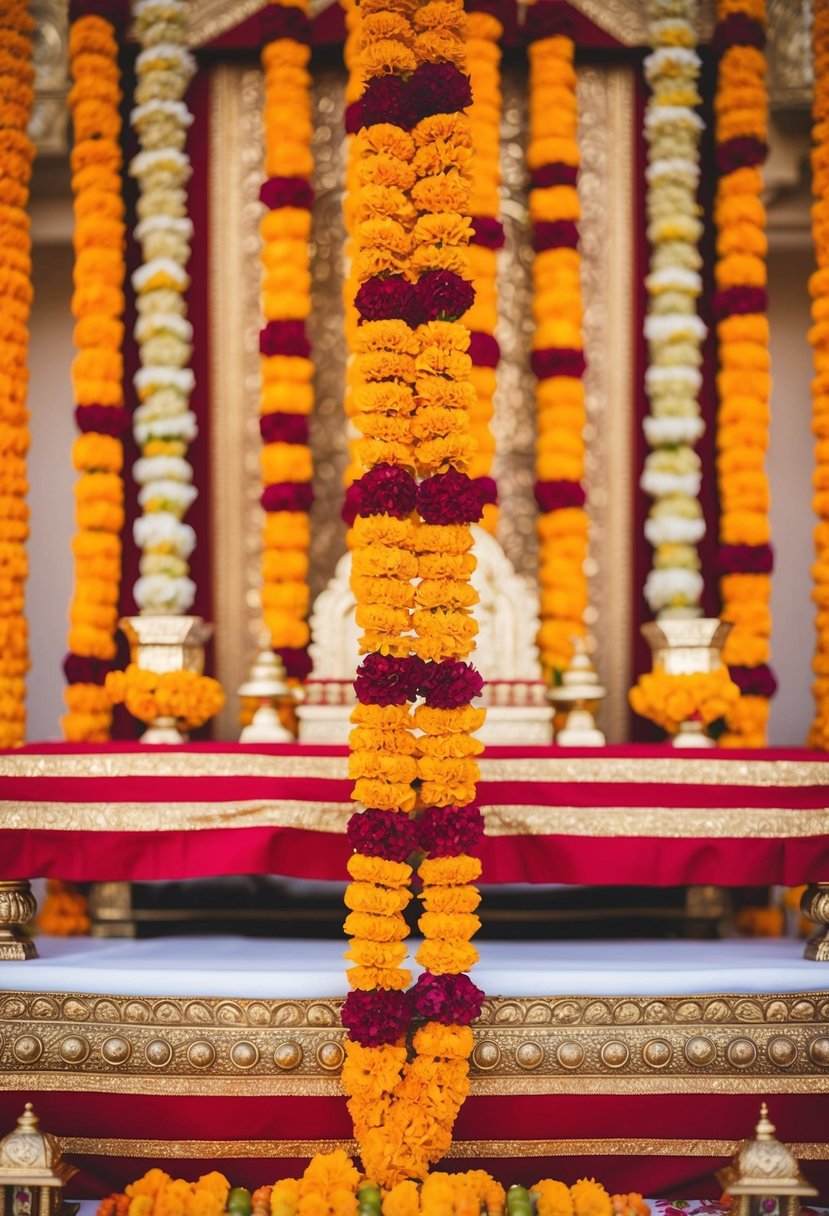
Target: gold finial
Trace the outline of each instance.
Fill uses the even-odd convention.
[[[556,734],[555,743],[564,746],[589,747],[605,745],[605,737],[595,724],[593,712],[606,693],[589,657],[586,642],[580,635],[572,638],[573,652],[569,666],[562,674],[561,684],[550,690],[549,697],[556,709],[567,713],[565,724]]]
[[[773,1139],[776,1128],[771,1122],[768,1117],[768,1111],[767,1104],[763,1102],[760,1109],[760,1119],[755,1130],[757,1140],[769,1140]]]
[[[240,736],[240,742],[293,742],[293,734],[281,724],[277,706],[282,703],[298,700],[299,696],[288,684],[284,665],[280,657],[266,646],[257,655],[252,666],[249,678],[238,688],[238,695],[243,698],[255,699],[260,703],[249,725],[244,728]]]

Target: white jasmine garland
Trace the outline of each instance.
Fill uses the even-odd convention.
[[[152,337],[162,334],[169,333],[185,342],[191,342],[193,337],[193,325],[185,318],[175,313],[159,312],[140,316],[137,320],[133,331],[136,341],[140,344]]]
[[[130,121],[132,126],[138,129],[146,119],[161,116],[173,118],[179,127],[188,128],[192,125],[193,117],[183,102],[157,98],[134,108],[130,114]]]
[[[652,611],[657,613],[671,607],[695,606],[700,601],[704,587],[702,577],[698,572],[686,569],[675,568],[671,569],[652,569],[647,576],[644,591],[645,597]]]
[[[703,380],[699,368],[707,328],[697,313],[697,299],[702,289],[698,243],[703,231],[696,194],[700,178],[699,137],[705,124],[692,105],[675,105],[678,88],[690,100],[698,96],[699,57],[695,49],[696,0],[651,0],[649,34],[652,48],[643,65],[651,91],[643,124],[649,151],[646,206],[648,239],[651,246],[650,268],[645,280],[649,303],[644,329],[650,358],[644,381],[650,407],[643,431],[651,449],[640,478],[640,486],[653,500],[644,532],[655,553],[644,593],[653,613],[682,611],[695,614],[704,588],[693,546],[704,536],[705,526],[698,500],[701,483],[700,460],[692,448],[704,432],[697,397]]]
[[[657,518],[649,518],[644,525],[644,534],[649,543],[655,548],[663,545],[682,544],[697,545],[705,535],[705,523],[703,519],[691,519],[679,516],[664,516]]]
[[[169,169],[174,171],[182,181],[187,180],[191,172],[191,167],[189,159],[186,154],[173,147],[161,148],[163,149],[147,150],[139,153],[129,162],[129,172],[132,177],[141,178],[161,169]]]
[[[190,444],[197,438],[198,430],[195,414],[190,410],[184,413],[172,416],[149,417],[145,420],[133,418],[133,430],[136,440],[143,447],[150,439],[174,439]],[[135,411],[136,416],[143,407]]]
[[[187,217],[179,217],[167,215],[146,216],[135,225],[134,233],[136,240],[142,243],[146,236],[159,231],[172,232],[187,240],[192,238],[194,230],[192,221]]]
[[[652,314],[645,318],[644,327],[645,338],[650,342],[660,343],[673,341],[679,339],[685,340],[694,339],[701,344],[704,340],[707,333],[707,327],[697,315],[677,314],[662,315],[658,314]]]
[[[682,158],[664,158],[651,161],[645,169],[646,182],[651,183],[660,178],[669,178],[675,181],[687,181],[692,184],[698,183],[700,178],[700,166],[693,161]]]
[[[188,0],[134,0],[132,7],[132,15],[136,23],[143,19],[172,21],[177,18],[182,21],[186,21],[188,5]]]
[[[644,61],[644,68],[646,80],[650,83],[667,69],[671,69],[678,65],[686,69],[689,78],[695,78],[701,65],[701,61],[699,56],[692,48],[665,46],[657,49],[649,54]]]
[[[702,290],[702,278],[699,273],[681,266],[661,268],[650,273],[645,280],[646,289],[652,294],[657,294],[663,291],[674,290],[687,292],[688,294],[699,295]]]
[[[160,479],[143,485],[138,496],[138,501],[142,508],[152,503],[157,502],[163,503],[165,508],[183,516],[198,496],[198,492],[193,485],[169,479]]]
[[[154,69],[161,71],[166,70],[176,70],[189,79],[195,74],[196,68],[195,59],[185,46],[167,42],[155,44],[146,48],[136,58],[136,70],[139,77],[144,76]]]
[[[142,516],[135,520],[133,526],[133,538],[138,547],[146,551],[168,548],[177,555],[183,558],[189,557],[195,548],[196,542],[195,532],[191,526],[182,522],[172,513],[160,511]]]
[[[192,483],[193,471],[189,463],[181,457],[168,455],[156,455],[149,457],[143,457],[136,461],[133,469],[135,481],[140,485],[145,485],[155,481],[168,479],[185,483]]]
[[[165,613],[181,615],[187,612],[194,602],[196,589],[195,583],[189,577],[172,577],[165,574],[156,574],[139,577],[134,585],[134,596],[142,614]]]
[[[195,385],[193,370],[185,365],[191,356],[192,326],[186,317],[187,265],[193,233],[192,219],[182,213],[187,202],[183,186],[191,174],[191,163],[186,151],[186,134],[194,119],[183,99],[187,84],[195,69],[195,60],[187,48],[188,4],[181,0],[133,0],[134,33],[141,47],[135,63],[138,79],[131,119],[141,148],[128,167],[139,184],[138,211],[140,218],[134,233],[142,248],[142,263],[131,276],[139,312],[134,331],[142,364],[132,379],[141,402],[133,417],[134,437],[142,449],[158,438],[189,444],[197,434],[196,419],[188,404]],[[197,542],[193,528],[181,520],[197,496],[191,464],[183,455],[144,455],[135,462],[133,473],[143,514],[135,521],[133,535],[142,552],[134,594],[141,613],[186,613],[193,604],[196,588],[189,576],[188,560]]]
[[[643,418],[643,428],[647,442],[651,447],[672,446],[682,444],[692,446],[701,438],[705,430],[705,424],[699,416],[651,416]]]
[[[662,126],[676,125],[689,127],[698,132],[702,131],[705,125],[703,120],[692,108],[685,106],[675,106],[661,105],[648,110],[645,115],[645,130],[649,131]]]
[[[673,494],[684,494],[690,497],[696,497],[699,493],[701,486],[701,474],[681,474],[662,472],[657,469],[645,469],[640,478],[640,486],[647,493],[653,497],[662,497]]]
[[[191,393],[195,386],[195,379],[192,369],[169,366],[155,365],[141,368],[134,374],[133,383],[140,397],[156,388],[171,387],[186,395]]]
[[[694,394],[698,393],[702,385],[702,376],[697,368],[689,367],[670,367],[650,366],[645,373],[645,385],[649,395],[659,390],[674,391],[689,391]]]

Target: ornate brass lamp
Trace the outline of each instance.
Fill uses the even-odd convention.
[[[79,1171],[63,1161],[60,1144],[54,1136],[41,1131],[31,1103],[27,1103],[15,1129],[0,1141],[0,1216],[67,1216],[79,1206],[63,1204],[63,1187]]]
[[[798,1216],[800,1209],[800,1197],[814,1197],[819,1192],[804,1179],[797,1162],[790,1150],[774,1137],[775,1127],[770,1121],[766,1104],[762,1102],[759,1121],[755,1130],[755,1137],[744,1142],[730,1164],[717,1172],[716,1176],[726,1194],[733,1196],[732,1216]]]
[[[595,724],[594,709],[603,698],[606,690],[600,684],[598,676],[587,653],[584,640],[577,636],[573,641],[573,655],[569,666],[562,676],[562,683],[551,690],[549,696],[556,710],[567,711],[564,727],[555,735],[555,742],[563,746],[578,747],[599,747],[605,745],[605,737]]]
[[[277,707],[279,703],[297,699],[294,691],[287,683],[285,669],[281,659],[268,647],[259,652],[253,664],[249,678],[237,689],[240,697],[257,699],[259,703],[251,721],[240,733],[240,743],[277,743],[294,741],[292,733],[281,723]]]

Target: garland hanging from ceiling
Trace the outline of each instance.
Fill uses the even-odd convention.
[[[584,614],[589,602],[585,567],[588,538],[584,468],[585,399],[583,378],[586,368],[583,341],[578,220],[580,212],[577,184],[580,155],[577,137],[578,111],[573,39],[565,33],[561,5],[540,0],[529,9],[530,110],[527,158],[531,176],[529,202],[535,252],[533,263],[533,336],[532,367],[537,380],[536,498],[538,507],[540,602],[541,627],[538,638],[542,667],[547,677],[566,668],[572,651],[572,637],[584,635]]]
[[[475,451],[469,466],[469,475],[478,480],[484,508],[481,526],[494,535],[497,527],[497,490],[491,475],[496,444],[491,427],[500,350],[495,334],[498,321],[497,288],[497,251],[504,245],[504,230],[500,218],[500,135],[502,100],[500,69],[503,26],[488,0],[471,1],[467,21],[467,63],[471,84],[473,101],[468,111],[474,151],[470,163],[472,233],[468,252],[470,273],[475,291],[475,301],[463,321],[470,331],[471,380],[477,394],[470,418]]]
[[[128,167],[139,186],[135,235],[141,246],[142,263],[132,276],[139,314],[135,329],[141,365],[133,380],[140,404],[133,413],[133,434],[142,454],[133,467],[142,513],[134,525],[134,538],[142,554],[134,594],[140,612],[184,614],[192,607],[196,589],[187,562],[196,542],[194,530],[182,520],[197,496],[186,452],[197,434],[196,419],[188,404],[195,384],[190,362],[192,351],[192,327],[187,318],[188,263],[194,226],[187,213],[187,185],[192,171],[185,144],[192,116],[183,99],[196,64],[187,47],[187,0],[135,0],[132,7],[135,35],[141,49],[136,60],[137,83],[131,121],[142,149]]]
[[[451,1144],[452,1125],[468,1090],[469,1023],[479,1011],[481,995],[466,973],[478,956],[469,940],[478,926],[476,880],[481,865],[471,852],[483,829],[474,802],[479,745],[472,735],[485,716],[469,704],[481,691],[482,679],[466,660],[475,644],[470,523],[483,512],[479,489],[466,473],[472,450],[469,415],[474,403],[468,330],[459,321],[474,300],[467,272],[470,130],[464,109],[470,102],[461,0],[431,0],[415,8],[405,0],[363,0],[358,70],[365,83],[358,114],[354,268],[357,282],[355,422],[362,436],[356,456],[364,472],[346,500],[351,517],[352,579],[364,657],[357,674],[350,763],[354,799],[364,807],[349,822],[351,883],[346,894],[350,994],[342,1011],[349,1034],[343,1080],[365,1170],[383,1186],[423,1176]],[[407,927],[402,913],[412,898],[410,853],[423,849],[419,963],[426,969],[412,990],[405,960]],[[410,1060],[406,1044],[413,1016],[428,1019],[414,1033]]]
[[[265,324],[260,336],[262,382],[260,403],[262,502],[265,513],[262,562],[262,606],[271,646],[282,658],[289,676],[301,679],[311,670],[307,652],[309,513],[312,502],[312,464],[308,418],[313,407],[313,367],[306,328],[311,302],[309,244],[313,198],[312,121],[309,71],[309,28],[306,0],[273,0],[263,14],[265,170],[267,177],[259,196],[268,210],[262,220],[262,293]]]
[[[818,520],[814,533],[816,559],[813,568],[814,585],[812,595],[816,608],[816,648],[813,660],[815,713],[809,739],[810,745],[829,750],[829,0],[815,0],[812,36],[815,86],[813,108],[812,188],[815,200],[812,211],[812,223],[817,269],[810,279],[813,324],[809,336],[813,349],[815,376],[812,382],[812,429],[815,436],[814,507]]]
[[[29,511],[25,498],[27,491],[26,456],[29,445],[27,408],[29,320],[32,299],[30,222],[26,213],[34,147],[26,132],[34,99],[31,37],[35,27],[25,0],[8,0],[0,13],[0,145],[0,313],[2,333],[0,375],[0,587],[0,748],[21,745],[25,738],[25,675],[29,667],[28,632],[24,611]]]
[[[645,62],[645,74],[651,90],[645,113],[645,135],[648,147],[646,212],[651,253],[646,285],[648,300],[644,330],[649,360],[644,381],[651,411],[644,421],[645,438],[650,448],[639,484],[653,500],[644,532],[655,553],[643,592],[654,616],[699,616],[703,585],[697,546],[706,530],[699,498],[702,470],[695,446],[704,430],[697,398],[701,387],[702,346],[708,330],[697,314],[697,300],[702,288],[699,242],[703,228],[696,196],[700,177],[699,142],[704,123],[695,109],[701,102],[698,86],[700,63],[696,50],[696,0],[653,0],[649,28],[652,50]]]
[[[70,72],[73,82],[68,99],[74,134],[71,162],[75,226],[73,235],[75,288],[72,301],[76,355],[71,367],[79,435],[73,443],[73,463],[80,476],[75,488],[77,530],[72,542],[75,580],[69,611],[70,627],[64,669],[68,685],[64,694],[68,712],[62,719],[63,737],[72,742],[101,742],[110,738],[112,703],[102,684],[115,656],[121,569],[121,533],[124,524],[123,449],[121,437],[131,424],[123,395],[123,327],[125,260],[125,230],[122,182],[119,51],[116,25],[109,19],[118,8],[109,0],[101,0],[94,12],[88,2],[82,6],[83,15],[72,21],[69,37]]]
[[[723,618],[734,623],[723,649],[723,659],[742,696],[726,715],[727,732],[719,738],[722,746],[761,747],[765,742],[770,701],[777,684],[769,666],[771,626],[770,596],[773,556],[770,544],[769,486],[763,463],[769,440],[770,368],[766,254],[767,246],[762,167],[767,154],[768,102],[765,53],[766,21],[765,0],[719,0],[713,46],[718,59],[715,129],[718,182],[715,205],[716,247],[714,311],[719,345],[717,457],[718,490],[721,509],[718,561]]]

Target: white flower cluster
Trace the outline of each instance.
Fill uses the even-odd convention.
[[[696,547],[706,530],[700,505],[701,465],[694,448],[705,430],[698,406],[703,345],[708,330],[697,314],[697,300],[702,288],[699,242],[703,230],[696,196],[700,177],[699,140],[704,124],[697,111],[700,61],[696,51],[696,0],[650,0],[650,36],[652,49],[643,66],[651,92],[643,124],[648,145],[647,188],[647,216],[651,258],[645,284],[649,299],[644,334],[648,344],[649,364],[644,381],[651,410],[643,425],[650,450],[639,484],[653,500],[644,534],[654,549],[653,567],[646,580],[644,595],[655,616],[697,615],[704,586]]]
[[[137,82],[131,120],[141,148],[128,167],[139,184],[138,216],[135,235],[142,248],[142,262],[131,278],[137,297],[138,317],[134,332],[139,348],[141,365],[133,380],[140,403],[132,419],[135,438],[143,453],[133,468],[143,514],[134,524],[134,539],[143,552],[134,595],[142,613],[186,613],[196,596],[187,561],[197,541],[193,529],[181,521],[197,495],[186,450],[197,434],[196,419],[188,404],[195,384],[191,363],[193,331],[186,315],[187,268],[194,225],[187,214],[187,185],[192,168],[185,148],[188,128],[194,120],[183,99],[196,64],[186,46],[187,1],[183,0],[134,0],[132,8],[135,35],[141,49],[136,61]]]

